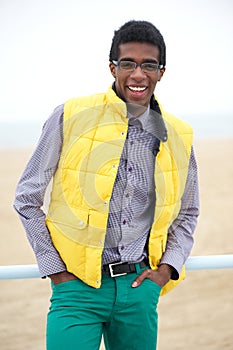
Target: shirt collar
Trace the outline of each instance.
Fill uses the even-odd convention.
[[[161,114],[154,110],[150,108],[150,105],[147,110],[144,113],[137,117],[134,117],[129,111],[127,114],[127,118],[129,118],[129,125],[133,125],[138,127],[152,134],[160,140],[160,141],[165,142],[167,139],[167,132],[164,121]]]
[[[148,123],[148,119],[150,110],[150,107],[148,107],[145,112],[140,115],[141,116],[135,117],[128,111],[127,116],[128,119],[129,117],[129,125],[135,125],[140,127],[145,130],[146,128],[146,124]]]

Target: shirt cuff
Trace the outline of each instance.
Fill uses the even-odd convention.
[[[40,274],[41,277],[44,278],[52,274],[58,273],[62,272],[67,271],[66,267],[64,263],[61,259],[57,251],[52,252],[51,250],[48,254],[45,254],[36,256],[37,261]]]
[[[176,252],[166,251],[163,256],[160,262],[160,266],[162,264],[166,264],[172,267],[173,269],[171,277],[172,280],[178,280],[183,266],[184,264],[184,257]]]

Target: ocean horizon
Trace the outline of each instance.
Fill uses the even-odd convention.
[[[15,121],[0,121],[0,149],[17,148],[21,148],[34,147],[37,143],[39,139],[42,129],[45,120],[41,121]],[[233,113],[219,116],[208,115],[204,115],[180,117],[191,125],[194,131],[194,135],[195,139],[214,138],[233,138]]]

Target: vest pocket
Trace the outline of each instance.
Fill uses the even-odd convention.
[[[77,209],[69,207],[70,206],[61,205],[57,202],[53,203],[53,204],[50,208],[49,212],[46,219],[46,224],[52,236],[60,234],[76,242],[84,243],[85,239],[85,235],[84,232],[88,225],[88,211],[77,211]]]
[[[46,219],[46,223],[52,237],[56,239],[56,237],[63,236],[71,240],[84,246],[95,247],[99,248],[103,247],[106,228],[107,222],[107,214],[99,212],[92,210],[82,210],[57,203],[53,202]]]
[[[62,204],[58,202],[53,202],[53,205],[50,206],[49,212],[47,215],[47,221],[53,222],[59,224],[61,224],[65,226],[74,227],[77,229],[84,229],[88,224],[88,210],[81,210],[77,208]]]

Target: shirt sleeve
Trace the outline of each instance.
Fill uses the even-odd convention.
[[[47,276],[51,274],[61,272],[67,270],[57,251],[53,245],[49,232],[46,226],[45,220],[46,214],[43,206],[46,199],[47,191],[57,167],[60,156],[63,138],[63,115],[64,105],[57,107],[45,123],[43,127],[41,135],[37,145],[18,183],[15,196],[14,207],[19,215],[24,227],[29,241],[34,251],[37,261],[41,277]]]
[[[196,161],[193,147],[192,147],[189,164],[189,169],[184,192],[181,203],[181,208],[178,216],[173,222],[169,228],[166,249],[162,257],[160,264],[167,264],[173,267],[173,272],[171,278],[175,280],[179,278],[179,275],[183,266],[191,251],[193,244],[193,234],[197,224],[197,220],[199,213],[199,199],[198,178],[197,165]]]

